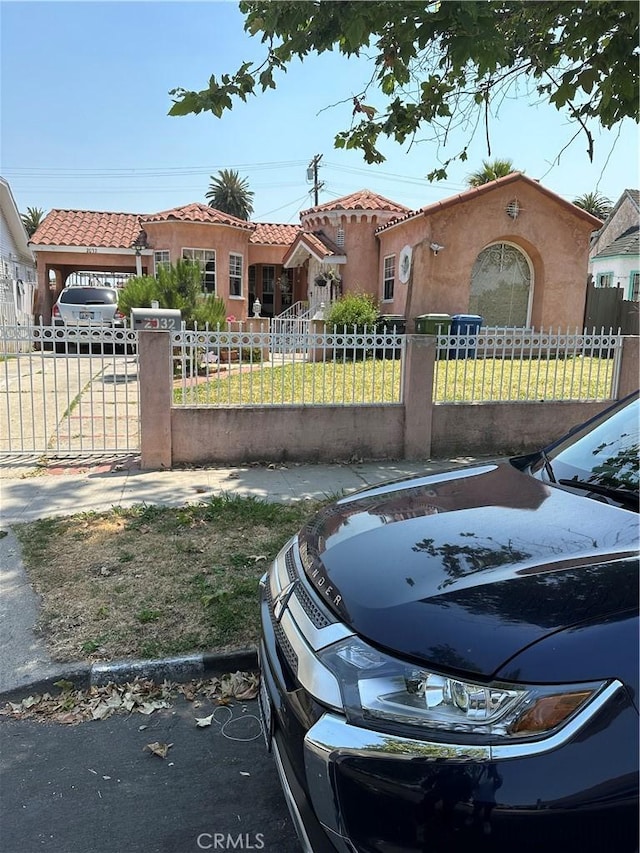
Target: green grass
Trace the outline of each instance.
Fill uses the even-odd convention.
[[[610,397],[613,371],[613,359],[576,356],[563,359],[463,359],[437,362],[435,402],[509,401],[569,399],[606,399]]]
[[[318,363],[299,363],[273,367],[258,367],[246,372],[233,372],[191,387],[184,393],[181,387],[174,388],[174,403],[178,405],[191,403],[223,405],[278,404],[395,403],[400,401],[401,360],[381,359],[367,359],[358,361]]]
[[[300,363],[271,368],[256,367],[248,373],[233,373],[174,390],[174,405],[204,404],[226,406],[230,405],[335,404],[372,404],[400,402],[401,360],[367,360],[330,363]],[[472,402],[571,399],[609,399],[612,382],[614,360],[607,358],[575,356],[555,359],[477,359],[443,360],[436,363],[434,402]]]

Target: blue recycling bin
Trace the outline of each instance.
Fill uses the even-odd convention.
[[[451,316],[451,321],[450,334],[452,338],[457,337],[469,337],[474,338],[478,333],[482,325],[483,320],[481,316],[477,315],[463,314],[457,314]],[[449,350],[449,359],[464,358],[474,358],[476,353],[476,348],[475,341],[472,340],[461,346],[456,347]]]

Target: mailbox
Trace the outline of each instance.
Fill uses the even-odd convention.
[[[131,325],[134,330],[154,331],[175,331],[180,330],[182,321],[180,310],[176,309],[144,308],[131,308]]]

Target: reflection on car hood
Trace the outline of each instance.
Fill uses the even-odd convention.
[[[354,631],[375,644],[399,654],[440,666],[489,676],[519,650],[551,633],[588,620],[595,620],[638,606],[637,564],[638,531],[637,514],[551,486],[504,464],[468,469],[445,475],[401,482],[367,490],[328,506],[300,532],[299,547],[306,574],[323,599]]]

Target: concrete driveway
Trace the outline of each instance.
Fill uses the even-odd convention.
[[[14,354],[0,362],[0,453],[64,453],[135,452],[139,447],[138,371],[136,357],[104,353],[87,353],[59,354],[47,351]]]

